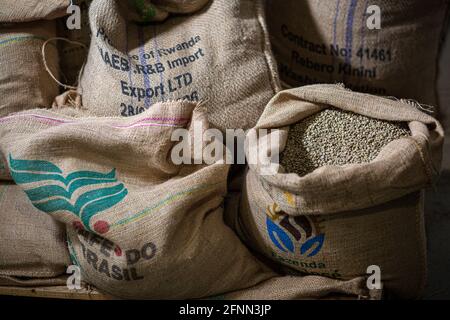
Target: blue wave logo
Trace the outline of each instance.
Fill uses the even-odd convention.
[[[281,251],[286,253],[290,252],[295,254],[295,243],[299,244],[299,250],[301,255],[305,255],[308,257],[312,257],[318,254],[322,248],[325,240],[325,235],[322,233],[315,235],[315,228],[308,217],[304,216],[289,217],[286,213],[278,210],[278,206],[275,204],[271,207],[270,205],[267,209],[268,214],[266,218],[266,226],[268,235],[272,243]]]
[[[25,160],[15,159],[9,154],[9,163],[11,175],[16,184],[20,185],[25,184],[32,184],[37,182],[48,181],[48,185],[41,186],[24,189],[26,194],[36,208],[50,214],[59,211],[65,211],[74,215],[79,218],[81,225],[74,224],[79,227],[83,227],[89,231],[94,231],[101,233],[106,233],[109,229],[109,224],[104,221],[97,221],[92,230],[90,224],[90,220],[97,214],[112,207],[124,199],[128,192],[123,183],[118,182],[115,168],[107,173],[103,173],[91,171],[76,171],[64,176],[62,170],[57,166],[49,161],[39,160]],[[99,184],[99,188],[88,191],[80,194],[76,199],[72,199],[74,192],[82,188]]]

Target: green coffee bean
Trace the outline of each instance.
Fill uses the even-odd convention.
[[[324,165],[340,165],[360,163],[366,163],[374,160],[384,146],[393,140],[411,135],[406,123],[392,122],[367,117],[362,115],[333,108],[329,108],[311,116],[291,126],[289,132],[286,147],[280,155],[280,164],[285,168],[286,172],[291,172],[303,176]]]

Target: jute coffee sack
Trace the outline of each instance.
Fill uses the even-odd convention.
[[[423,221],[423,199],[420,190],[434,182],[438,175],[442,154],[443,132],[441,125],[433,118],[408,104],[362,93],[357,93],[335,85],[312,85],[280,92],[269,103],[255,128],[279,129],[281,153],[284,149],[289,135],[289,126],[330,107],[376,119],[408,123],[410,135],[394,140],[383,147],[375,159],[369,162],[338,165],[324,165],[302,176],[286,172],[282,166],[276,166],[274,175],[263,175],[261,165],[250,165],[246,178],[238,224],[243,238],[254,248],[273,260],[307,274],[320,275],[344,280],[366,275],[368,266],[379,266],[384,287],[391,294],[406,298],[418,297],[423,289],[426,264],[425,239]],[[256,152],[250,144],[247,154]]]
[[[277,275],[254,286],[244,289],[231,292],[211,298],[232,300],[239,299],[247,300],[252,299],[258,300],[265,299],[272,300],[281,299],[285,300],[302,299],[325,299],[329,298],[366,299],[381,299],[383,290],[375,289],[368,289],[367,284],[366,277],[359,277],[348,280],[332,279],[331,278],[317,275],[303,275],[296,271],[280,265],[257,252],[253,251],[256,257],[266,265],[277,273]],[[242,229],[238,218],[241,192],[231,191],[232,187],[229,186],[227,195],[225,199],[224,219],[226,223],[242,237]]]
[[[19,22],[42,20],[50,20],[67,15],[66,11],[71,2],[70,0],[4,0],[0,2],[0,23]]]
[[[59,43],[61,67],[61,72],[63,77],[64,83],[71,86],[77,83],[78,77],[83,65],[86,60],[91,37],[91,31],[89,25],[88,9],[93,0],[80,0],[75,3],[80,9],[80,28],[70,29],[66,26],[69,18],[65,17],[58,20],[58,32],[59,36],[71,41],[63,41]],[[122,1],[126,5],[132,5],[134,9],[134,20],[142,22],[156,21],[160,21],[164,20],[168,17],[170,12],[179,13],[189,13],[194,12],[202,8],[210,0],[198,0],[188,1],[168,0],[152,1],[136,0]]]
[[[277,60],[281,79],[287,87],[295,87],[317,83],[329,83],[344,82],[349,89],[380,95],[414,99],[422,103],[436,105],[436,68],[441,38],[448,5],[448,0],[423,1],[419,0],[396,1],[382,0],[370,1],[344,0],[322,1],[309,0],[305,1],[289,0],[285,1],[267,0],[267,21],[274,53]],[[377,25],[380,20],[379,30]]]
[[[94,115],[113,115],[128,116],[140,113],[159,101],[182,99],[194,101],[207,100],[209,119],[212,126],[220,129],[231,128],[249,128],[253,126],[260,115],[263,107],[274,94],[277,86],[272,67],[270,50],[265,35],[260,1],[215,0],[210,2],[201,10],[191,15],[169,17],[165,22],[143,26],[127,21],[126,2],[116,1],[94,0],[90,8],[90,23],[93,35],[87,62],[82,75],[79,90],[82,96],[83,105]]]
[[[0,186],[0,283],[4,283],[8,278],[10,282],[17,277],[23,278],[25,277],[45,281],[49,278],[65,274],[66,266],[70,265],[69,253],[66,245],[65,234],[65,226],[34,207],[22,190],[19,186],[3,181]]]
[[[252,286],[275,274],[256,260],[223,221],[223,198],[226,194],[228,166],[218,162],[211,165],[175,165],[171,159],[171,150],[178,143],[170,140],[174,130],[184,128],[193,130],[192,124],[198,121],[204,129],[208,128],[206,113],[201,106],[188,102],[166,102],[154,104],[149,110],[135,117],[85,117],[82,110],[63,108],[59,112],[37,109],[14,114],[0,119],[0,150],[6,161],[12,178],[25,192],[34,206],[66,224],[72,260],[81,267],[83,279],[103,291],[122,298],[197,298],[211,296]]]
[[[0,117],[13,112],[40,107],[50,107],[54,98],[59,92],[57,83],[50,77],[45,68],[41,50],[45,41],[56,36],[56,23],[53,21],[41,21],[25,23],[4,25],[0,25],[0,90],[1,94],[0,107]],[[58,54],[55,44],[47,44],[45,53],[47,65],[49,69],[53,74],[58,75]]]

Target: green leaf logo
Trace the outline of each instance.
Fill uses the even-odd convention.
[[[109,229],[109,224],[104,221],[97,221],[92,230],[90,225],[90,221],[93,216],[112,207],[124,199],[128,192],[123,183],[117,181],[115,168],[107,173],[103,173],[91,171],[76,171],[64,176],[62,170],[57,166],[49,161],[39,160],[27,160],[15,159],[9,154],[9,163],[12,179],[19,185],[32,185],[24,190],[28,197],[36,208],[50,214],[59,211],[66,211],[78,217],[81,222],[77,221],[76,226],[82,226],[89,231],[95,231],[98,233],[106,233]],[[98,185],[98,188],[81,193],[74,199],[72,199],[75,191],[92,185]],[[34,183],[44,181],[49,183],[43,186],[33,187]]]

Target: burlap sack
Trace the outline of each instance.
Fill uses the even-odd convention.
[[[48,39],[56,36],[56,25],[54,21],[41,21],[35,22],[5,25],[0,25],[0,91],[1,95],[0,104],[0,117],[10,113],[22,110],[41,107],[50,107],[54,98],[59,93],[57,84],[49,75],[45,69],[41,50],[44,42]],[[58,54],[55,44],[49,43],[46,47],[45,53],[48,68],[57,78],[59,70],[58,63]]]
[[[188,102],[168,102],[156,104],[146,112],[132,118],[84,118],[81,111],[64,109],[59,112],[35,109],[0,118],[0,152],[7,160],[8,169],[13,179],[25,192],[38,209],[67,224],[69,247],[73,261],[81,267],[83,279],[105,292],[124,298],[197,298],[215,295],[249,287],[275,275],[251,255],[230,228],[223,223],[222,202],[226,192],[228,165],[217,163],[210,165],[175,165],[171,159],[171,150],[175,143],[170,138],[173,131],[179,128],[190,128],[193,121],[200,121],[205,130],[208,126],[203,108]]]
[[[19,186],[5,182],[0,182],[0,284],[4,285],[6,280],[11,281],[16,277],[38,279],[45,281],[49,278],[64,274],[68,265],[70,264],[69,253],[66,245],[65,234],[65,226],[34,207]]]
[[[341,280],[317,275],[305,276],[293,270],[280,265],[255,251],[251,251],[258,259],[275,271],[278,275],[249,288],[243,289],[212,297],[212,299],[239,300],[280,300],[315,299],[337,299],[341,298],[350,299],[369,299],[378,300],[382,298],[383,290],[371,289],[367,288],[367,277],[362,276],[348,280]],[[239,209],[240,204],[241,192],[231,192],[229,191],[225,199],[225,209],[224,216],[225,222],[243,238],[242,230],[238,216],[240,214]]]
[[[69,29],[67,26],[67,18],[65,17],[58,20],[58,32],[59,36],[70,41],[61,41],[58,46],[59,50],[62,80],[67,84],[72,86],[77,84],[79,74],[86,60],[89,46],[91,39],[91,31],[89,25],[88,9],[93,0],[80,0],[76,2],[80,9],[80,22],[81,24],[79,29]],[[196,0],[190,1],[168,0],[150,1],[132,0],[120,2],[126,7],[130,3],[135,10],[136,15],[135,20],[142,20],[142,16],[146,17],[146,7],[150,12],[153,10],[155,16],[150,18],[151,21],[160,21],[166,19],[170,12],[179,13],[191,13],[197,11],[206,5],[209,0]]]
[[[26,277],[0,276],[0,294],[4,295],[4,293],[1,287],[36,287],[40,286],[47,287],[52,286],[50,287],[57,286],[66,286],[67,280],[67,276],[63,275],[57,277],[45,278],[38,278],[34,277],[30,278]]]
[[[0,3],[0,23],[19,22],[42,20],[51,20],[66,15],[66,11],[71,2],[70,0],[2,0]]]
[[[290,0],[278,1],[267,0],[267,21],[274,53],[277,60],[281,79],[288,88],[317,83],[329,83],[342,82],[353,90],[381,95],[415,99],[421,102],[436,105],[436,67],[438,56],[438,49],[448,4],[448,0],[436,0],[428,1],[416,0],[398,1],[382,0],[368,1],[346,0],[321,1],[311,0],[304,1]],[[372,24],[374,16],[372,9],[367,12],[368,6],[378,6],[380,10],[381,29],[369,29],[366,23]]]
[[[280,92],[269,103],[255,128],[280,128],[280,144],[282,152],[288,135],[288,125],[295,123],[329,106],[380,119],[409,122],[411,137],[394,140],[383,148],[375,160],[369,163],[340,166],[324,166],[303,177],[293,173],[284,173],[284,168],[277,166],[275,175],[261,175],[261,165],[249,165],[239,219],[235,225],[245,241],[257,250],[273,260],[307,274],[321,275],[339,279],[350,279],[365,275],[369,266],[376,265],[381,268],[381,277],[387,291],[404,298],[418,297],[424,287],[426,266],[425,240],[423,220],[423,200],[420,190],[434,181],[438,174],[442,153],[443,131],[441,125],[433,118],[404,103],[370,95],[352,92],[342,87],[333,85],[312,85]],[[256,153],[254,146],[250,145],[247,153]]]
[[[140,113],[149,108],[159,101],[182,99],[194,101],[208,100],[210,122],[212,126],[222,129],[227,128],[248,128],[254,126],[265,105],[278,88],[265,31],[260,1],[213,0],[203,9],[194,15],[171,17],[163,23],[157,23],[146,26],[138,25],[126,20],[127,13],[121,1],[94,0],[90,8],[90,24],[93,36],[87,61],[81,79],[79,90],[82,96],[83,105],[96,115],[114,115],[128,116]]]

